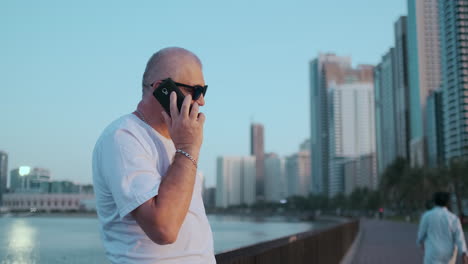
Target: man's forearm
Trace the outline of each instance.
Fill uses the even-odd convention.
[[[190,205],[194,187],[196,176],[196,168],[190,159],[179,154],[176,154],[173,161],[160,185],[155,206],[155,215],[158,225],[169,227],[172,232],[178,232],[185,218]]]

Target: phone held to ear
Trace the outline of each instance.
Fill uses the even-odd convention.
[[[179,89],[171,78],[166,78],[168,79],[163,80],[161,84],[157,87],[153,93],[154,96],[162,106],[168,114],[170,116],[171,116],[170,111],[170,93],[175,92],[177,96],[177,105],[179,112],[181,109],[181,107],[185,97],[183,93]]]

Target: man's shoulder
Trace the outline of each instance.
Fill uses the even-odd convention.
[[[439,213],[442,212],[438,209],[440,208],[435,207],[425,212],[422,217],[424,218],[428,218],[435,217],[441,214]]]
[[[104,128],[96,144],[100,144],[103,140],[108,139],[113,139],[121,135],[131,135],[138,134],[141,129],[138,124],[132,116],[134,114],[128,114],[120,117],[111,122],[108,126]],[[124,132],[126,133],[119,133]]]

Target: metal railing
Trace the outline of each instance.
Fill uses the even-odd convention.
[[[301,233],[241,248],[226,252],[220,253],[216,255],[217,264],[279,264],[287,263],[298,264],[307,263],[332,264],[340,262],[353,242],[359,231],[359,220],[352,221],[338,224],[328,228]]]

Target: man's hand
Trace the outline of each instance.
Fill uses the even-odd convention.
[[[180,112],[177,107],[177,96],[175,92],[172,92],[170,96],[170,107],[171,117],[165,112],[162,113],[174,144],[177,149],[181,149],[187,152],[197,160],[199,152],[203,139],[203,127],[205,120],[205,116],[203,113],[199,113],[199,106],[197,102],[193,103],[192,108],[190,109],[192,98],[190,94],[185,97]]]
[[[468,264],[468,255],[465,253],[463,253],[462,258],[462,263],[464,264]]]

